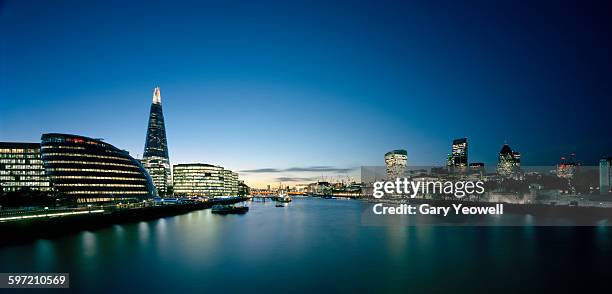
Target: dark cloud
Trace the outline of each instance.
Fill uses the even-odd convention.
[[[314,166],[310,167],[297,167],[289,168],[283,171],[296,172],[331,172],[342,173],[346,173],[352,170],[354,170],[354,168],[340,168],[328,166]]]
[[[329,166],[312,166],[310,167],[295,167],[284,169],[267,168],[248,170],[243,170],[240,172],[251,173],[266,173],[289,172],[325,172],[346,173],[357,168],[340,168]]]
[[[271,168],[263,168],[261,169],[246,170],[242,170],[239,172],[254,173],[270,173],[279,172],[282,170]]]

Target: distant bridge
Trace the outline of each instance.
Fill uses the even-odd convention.
[[[251,194],[253,196],[274,196],[278,195],[278,192],[268,191],[251,191],[250,195]],[[288,195],[306,196],[309,194],[306,192],[288,192]]]

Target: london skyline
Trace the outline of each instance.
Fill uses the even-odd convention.
[[[609,132],[610,87],[606,80],[610,72],[606,23],[597,17],[583,18],[581,11],[592,8],[570,2],[530,3],[472,3],[470,8],[459,3],[444,3],[445,9],[427,3],[398,3],[378,6],[372,3],[246,3],[230,6],[206,3],[178,5],[163,3],[40,3],[36,9],[27,9],[27,1],[0,3],[0,32],[7,41],[0,44],[0,98],[0,135],[3,141],[39,141],[42,133],[61,132],[101,138],[141,158],[152,89],[158,85],[162,91],[171,164],[201,162],[218,164],[240,172],[249,182],[249,174],[289,181],[342,173],[362,165],[382,165],[385,151],[407,149],[409,165],[443,165],[453,139],[467,137],[470,141],[470,160],[493,164],[504,142],[522,152],[524,165],[553,165],[560,156],[575,152],[582,162],[593,165],[612,148]]]

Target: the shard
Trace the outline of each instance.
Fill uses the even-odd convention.
[[[170,183],[171,174],[167,143],[165,127],[161,101],[160,88],[156,87],[154,90],[147,130],[145,146],[142,163],[149,173],[152,178],[155,185],[160,196],[164,196],[168,195],[168,187]]]

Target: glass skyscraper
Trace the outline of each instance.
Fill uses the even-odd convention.
[[[468,166],[468,145],[467,138],[462,138],[453,140],[452,148],[452,152],[448,160],[448,166],[455,168],[464,169]]]
[[[149,173],[160,196],[164,196],[168,194],[168,187],[171,182],[171,174],[166,135],[164,120],[161,101],[160,88],[156,87],[154,90],[149,119],[142,163]]]
[[[504,144],[501,149],[498,156],[498,162],[496,170],[498,174],[503,177],[509,177],[515,174],[520,166],[520,153],[512,150],[508,144]]]

